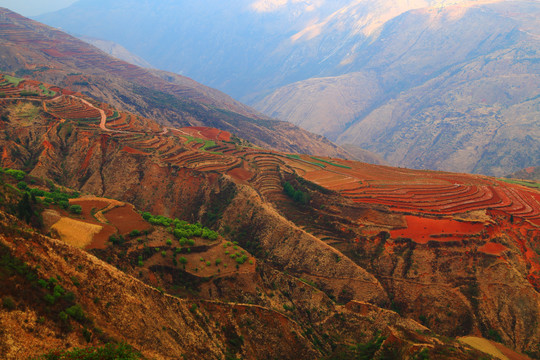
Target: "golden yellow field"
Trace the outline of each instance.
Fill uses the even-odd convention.
[[[102,230],[102,226],[88,223],[76,220],[67,217],[63,217],[50,228],[60,236],[61,240],[73,246],[80,248],[84,248],[92,242],[94,235],[98,233]]]
[[[505,360],[509,360],[509,358],[496,348],[491,342],[486,339],[478,337],[469,336],[459,338],[460,341],[472,347],[473,348],[488,354],[498,359]]]

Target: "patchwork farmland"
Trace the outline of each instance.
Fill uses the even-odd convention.
[[[394,211],[430,215],[449,215],[481,210],[497,210],[509,216],[521,218],[540,226],[540,194],[536,190],[484,176],[404,169],[373,165],[346,160],[324,158],[305,155],[288,155],[275,151],[244,146],[234,140],[229,132],[207,127],[163,128],[152,121],[114,108],[106,104],[98,103],[79,94],[64,94],[60,89],[52,90],[53,86],[23,79],[14,78],[6,75],[0,78],[0,101],[42,101],[43,110],[61,122],[67,121],[96,133],[104,131],[124,145],[123,151],[138,155],[153,156],[165,163],[198,171],[226,173],[237,181],[251,184],[262,195],[272,199],[283,200],[283,174],[294,174],[341,195],[357,203],[384,205]]]
[[[227,131],[206,127],[166,128],[153,121],[95,101],[80,94],[74,94],[49,85],[3,75],[0,79],[1,102],[41,104],[41,109],[53,119],[51,129],[67,122],[81,129],[87,139],[94,137],[106,142],[110,140],[118,143],[121,150],[134,156],[149,157],[159,164],[201,172],[225,174],[237,183],[251,186],[264,198],[285,210],[294,221],[306,215],[284,191],[284,184],[290,179],[298,178],[325,189],[335,197],[367,207],[374,206],[400,216],[402,220],[382,226],[360,225],[356,232],[362,236],[370,236],[386,230],[392,238],[409,238],[420,244],[431,242],[451,242],[479,236],[487,231],[491,236],[501,230],[501,224],[510,224],[505,231],[517,231],[512,224],[519,224],[519,230],[532,237],[538,236],[540,223],[540,193],[535,189],[485,176],[394,168],[339,159],[283,153],[248,145]],[[332,244],[342,242],[344,238],[336,237],[327,227],[310,225],[309,231]],[[85,174],[96,147],[89,147],[80,168],[80,175]],[[487,244],[477,250],[491,254],[501,254],[505,246]],[[52,151],[54,140],[45,137],[43,156]],[[524,253],[534,253],[530,246],[523,246]],[[536,262],[536,256],[526,255],[531,263]],[[537,271],[538,266],[532,266],[531,271]],[[504,219],[499,224],[497,218]]]

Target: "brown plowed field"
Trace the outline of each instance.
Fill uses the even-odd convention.
[[[235,179],[242,181],[246,181],[250,180],[253,176],[253,173],[243,168],[236,168],[229,171],[228,170],[228,175],[229,175]]]
[[[143,220],[141,216],[134,210],[132,206],[128,205],[123,206],[117,207],[105,213],[106,219],[117,228],[120,234],[125,235],[129,234],[131,231],[136,230],[143,231],[151,228],[149,223]]]

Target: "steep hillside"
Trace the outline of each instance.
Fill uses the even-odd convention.
[[[482,357],[454,339],[461,336],[482,336],[538,358],[540,304],[540,191],[484,176],[391,168],[325,157],[289,154],[256,148],[222,130],[206,127],[164,128],[150,120],[45,83],[3,76],[0,80],[1,166],[26,170],[31,178],[23,174],[7,188],[15,195],[45,186],[47,178],[82,192],[133,203],[152,227],[125,205],[102,198],[71,199],[66,206],[80,205],[80,216],[66,215],[58,195],[36,202],[49,203],[57,214],[44,215],[44,226],[68,242],[72,241],[123,271],[114,276],[124,286],[102,296],[117,296],[114,305],[127,296],[126,308],[109,305],[118,315],[132,313],[131,301],[141,305],[139,292],[150,291],[160,310],[159,321],[150,326],[168,333],[157,339],[146,330],[149,321],[130,325],[131,315],[117,329],[99,302],[95,321],[116,339],[121,338],[147,354],[165,358],[164,352],[196,354],[207,340],[216,347],[208,357],[228,351],[246,358],[266,357],[327,358],[414,358],[423,357],[465,359]],[[44,261],[43,271],[68,266],[70,256],[81,252],[57,245],[61,255]],[[207,335],[179,336],[194,316]],[[90,239],[82,243],[65,229],[73,229],[75,219]],[[185,300],[179,301],[141,285],[142,281]],[[35,245],[16,243],[25,261],[35,264],[25,249]],[[26,207],[15,202],[9,209],[23,217]],[[273,320],[281,324],[275,332],[261,333]],[[82,302],[85,311],[94,314],[90,298]],[[288,340],[274,347],[280,333]],[[186,309],[193,314],[174,321]],[[18,306],[18,293],[8,294]],[[61,279],[69,278],[71,270],[65,269]],[[49,247],[44,239],[36,249]],[[222,234],[215,237],[203,226]],[[70,347],[53,341],[50,346]]]
[[[320,153],[330,156],[351,157],[345,151],[319,135],[312,134],[287,123],[270,119],[257,113],[252,109],[234,100],[229,96],[184,77],[159,73],[133,65],[111,57],[84,42],[59,31],[20,16],[6,9],[0,9],[0,45],[3,55],[0,61],[0,68],[20,76],[30,76],[41,81],[50,82],[89,95],[125,110],[147,117],[155,119],[166,125],[185,126],[213,126],[228,130],[257,145],[295,152]]]
[[[112,243],[98,253],[106,262],[81,249],[39,234],[40,229],[32,228],[0,209],[0,296],[2,303],[0,310],[0,351],[4,359],[35,358],[46,353],[49,359],[65,351],[87,354],[104,349],[118,349],[118,355],[110,359],[175,359],[179,358],[226,359],[241,357],[248,359],[274,358],[289,359],[337,358],[344,359],[360,356],[393,356],[397,354],[440,354],[440,358],[449,358],[443,354],[451,352],[453,359],[474,359],[483,353],[469,349],[467,345],[446,339],[444,344],[423,326],[411,320],[401,318],[394,312],[356,301],[338,307],[320,291],[307,283],[262,265],[257,271],[247,264],[227,271],[226,263],[206,264],[206,268],[218,268],[218,273],[209,277],[204,263],[198,262],[202,272],[187,271],[186,264],[192,266],[192,257],[180,268],[176,263],[177,251],[193,250],[193,257],[208,256],[203,246],[185,247],[165,245],[159,227],[131,236],[130,240]],[[36,178],[29,177],[22,172],[2,169],[0,184],[3,208],[17,202],[22,196],[11,184],[16,177],[35,181],[28,194],[43,186]],[[73,222],[96,221],[87,210],[101,203],[114,202],[104,198],[79,198],[75,203],[83,205],[83,215],[63,214],[62,221],[69,219]],[[120,226],[124,220],[111,213],[125,205],[118,205],[106,214],[109,226]],[[33,202],[33,207],[51,206],[43,214],[59,211],[57,206],[48,204],[40,199]],[[343,340],[354,343],[363,338],[372,339],[365,344],[344,347]],[[166,256],[154,251],[156,244],[168,250]],[[253,305],[254,299],[266,301],[266,306]],[[240,301],[238,294],[249,297],[248,303]],[[134,266],[131,260],[138,257],[139,264]],[[204,288],[210,286],[210,291],[200,291]],[[207,300],[204,293],[215,299]],[[212,289],[220,294],[212,296]],[[332,351],[334,356],[325,356]]]

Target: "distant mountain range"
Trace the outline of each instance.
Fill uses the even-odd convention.
[[[540,4],[535,1],[411,1],[405,2],[357,0],[287,2],[238,0],[225,3],[215,0],[205,1],[205,6],[182,2],[146,1],[135,8],[126,0],[104,1],[83,0],[66,9],[39,17],[41,21],[68,31],[110,40],[121,44],[156,67],[184,74],[250,103],[269,116],[289,121],[341,143],[349,143],[377,153],[392,165],[481,173],[501,176],[529,166],[536,166],[540,157],[539,103],[540,87],[540,32]]]

